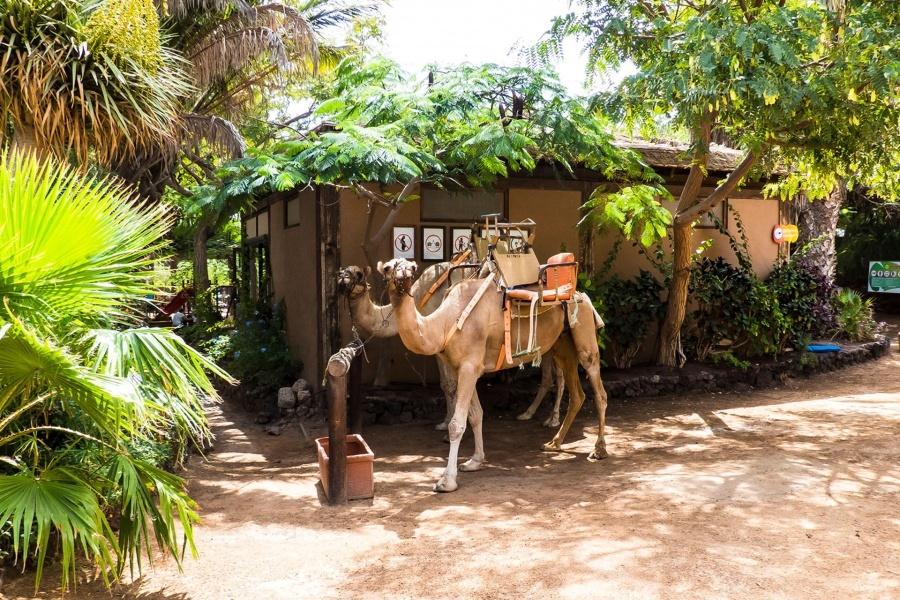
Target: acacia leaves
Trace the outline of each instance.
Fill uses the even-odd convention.
[[[544,42],[534,51],[539,57],[559,52],[562,39],[573,35],[583,41],[593,70],[602,73],[628,61],[637,67],[614,91],[600,95],[596,101],[628,125],[653,129],[660,123],[693,131],[706,119],[736,146],[747,149],[770,148],[760,165],[767,170],[779,163],[784,170],[796,168],[812,176],[798,180],[802,189],[807,181],[812,192],[827,187],[817,178],[835,176],[878,188],[887,194],[900,192],[900,180],[895,169],[885,169],[898,160],[894,142],[900,132],[900,44],[900,15],[894,2],[848,0],[844,11],[835,11],[819,0],[772,1],[670,2],[661,0],[578,0],[575,11],[556,20]]]
[[[611,193],[600,187],[593,192],[585,207],[591,209],[590,218],[600,226],[611,226],[621,231],[627,239],[638,239],[643,246],[648,247],[665,238],[673,219],[672,215],[660,202],[660,198],[669,198],[668,194],[655,186],[643,185],[633,185]]]
[[[540,163],[558,170],[560,176],[572,176],[576,168],[593,169],[613,181],[654,183],[658,179],[634,152],[615,146],[606,121],[583,100],[568,96],[554,73],[548,70],[465,65],[447,70],[432,70],[427,79],[412,77],[384,58],[363,62],[351,57],[338,66],[332,96],[319,104],[316,115],[328,124],[306,137],[283,141],[265,152],[225,165],[221,171],[223,186],[200,188],[200,196],[248,196],[313,183],[361,188],[364,183],[398,184],[425,181],[444,187],[490,187],[500,178],[534,171]]]

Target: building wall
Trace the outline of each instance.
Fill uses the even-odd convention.
[[[303,375],[313,383],[322,378],[317,373],[319,328],[318,323],[318,293],[317,274],[318,266],[317,213],[316,209],[317,195],[314,190],[306,190],[299,193],[300,203],[300,225],[285,227],[284,199],[274,202],[269,208],[269,241],[274,301],[284,303],[287,339],[293,356],[304,364]]]
[[[285,229],[283,204],[280,200],[271,206],[270,240],[275,298],[285,302],[288,339],[294,353],[305,365],[304,375],[312,381],[320,377],[316,370],[319,342],[318,320],[317,250],[315,192],[303,192],[301,225]],[[579,237],[577,227],[582,190],[543,188],[512,187],[506,192],[508,216],[511,220],[533,219],[538,224],[534,250],[541,261],[560,251],[579,252]],[[770,241],[771,229],[778,223],[779,207],[778,200],[757,199],[730,200],[729,210],[740,215],[749,239],[751,256],[757,273],[763,277],[771,270],[778,257],[778,246]],[[408,352],[397,337],[389,340],[371,342],[364,374],[367,381],[373,378],[379,353],[389,356],[391,378],[396,381],[412,382],[437,379],[434,357],[424,357]],[[361,247],[366,232],[367,202],[350,191],[340,192],[340,264],[366,266],[367,261]],[[651,264],[627,241],[622,244],[613,271],[625,277],[635,276],[642,268],[655,272]],[[711,229],[697,229],[695,236],[696,243],[707,237],[714,241],[708,256],[722,256],[735,263],[735,257],[726,237]],[[411,202],[401,209],[396,226],[416,226],[416,256],[421,257],[419,202]],[[594,265],[599,267],[608,255],[617,234],[610,233],[595,233],[593,247]],[[352,338],[348,307],[342,299],[340,307],[342,343],[348,343]],[[375,261],[392,259],[391,232],[373,255]],[[387,213],[383,207],[375,207],[373,227],[379,227]],[[383,289],[380,276],[374,272],[370,278],[375,294]],[[468,223],[430,222],[424,225],[463,227]],[[737,237],[737,226],[733,215],[728,216],[728,230]],[[375,302],[387,303],[386,294]],[[422,268],[430,264],[417,260]]]

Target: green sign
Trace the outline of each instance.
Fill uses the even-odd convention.
[[[872,292],[893,293],[900,294],[900,261],[878,261],[869,263],[868,291]]]

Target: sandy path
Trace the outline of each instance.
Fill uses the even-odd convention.
[[[610,405],[608,443],[612,458],[599,463],[586,462],[596,430],[587,415],[576,422],[564,454],[543,454],[538,447],[551,436],[535,422],[519,423],[508,414],[488,417],[485,435],[489,464],[482,472],[462,474],[458,492],[439,496],[429,490],[442,469],[447,447],[428,425],[372,426],[364,434],[376,453],[376,500],[339,509],[320,506],[313,449],[301,449],[295,436],[268,437],[237,410],[226,409],[212,418],[220,442],[205,461],[195,460],[187,475],[204,517],[196,539],[202,555],[185,563],[183,574],[166,561],[146,570],[143,579],[117,588],[111,597],[150,600],[325,598],[808,598],[900,598],[900,357],[895,346],[891,355],[876,362],[771,390],[620,402]],[[69,597],[111,598],[101,587],[88,583]],[[30,597],[28,580],[9,583],[6,597]],[[462,453],[472,450],[468,437]]]

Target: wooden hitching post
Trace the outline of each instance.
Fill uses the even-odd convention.
[[[331,505],[347,504],[346,470],[347,449],[346,445],[347,427],[347,403],[348,375],[353,361],[361,346],[352,344],[343,348],[329,358],[326,369],[326,379],[328,391],[328,400],[329,462],[328,473],[329,489],[328,500]]]

